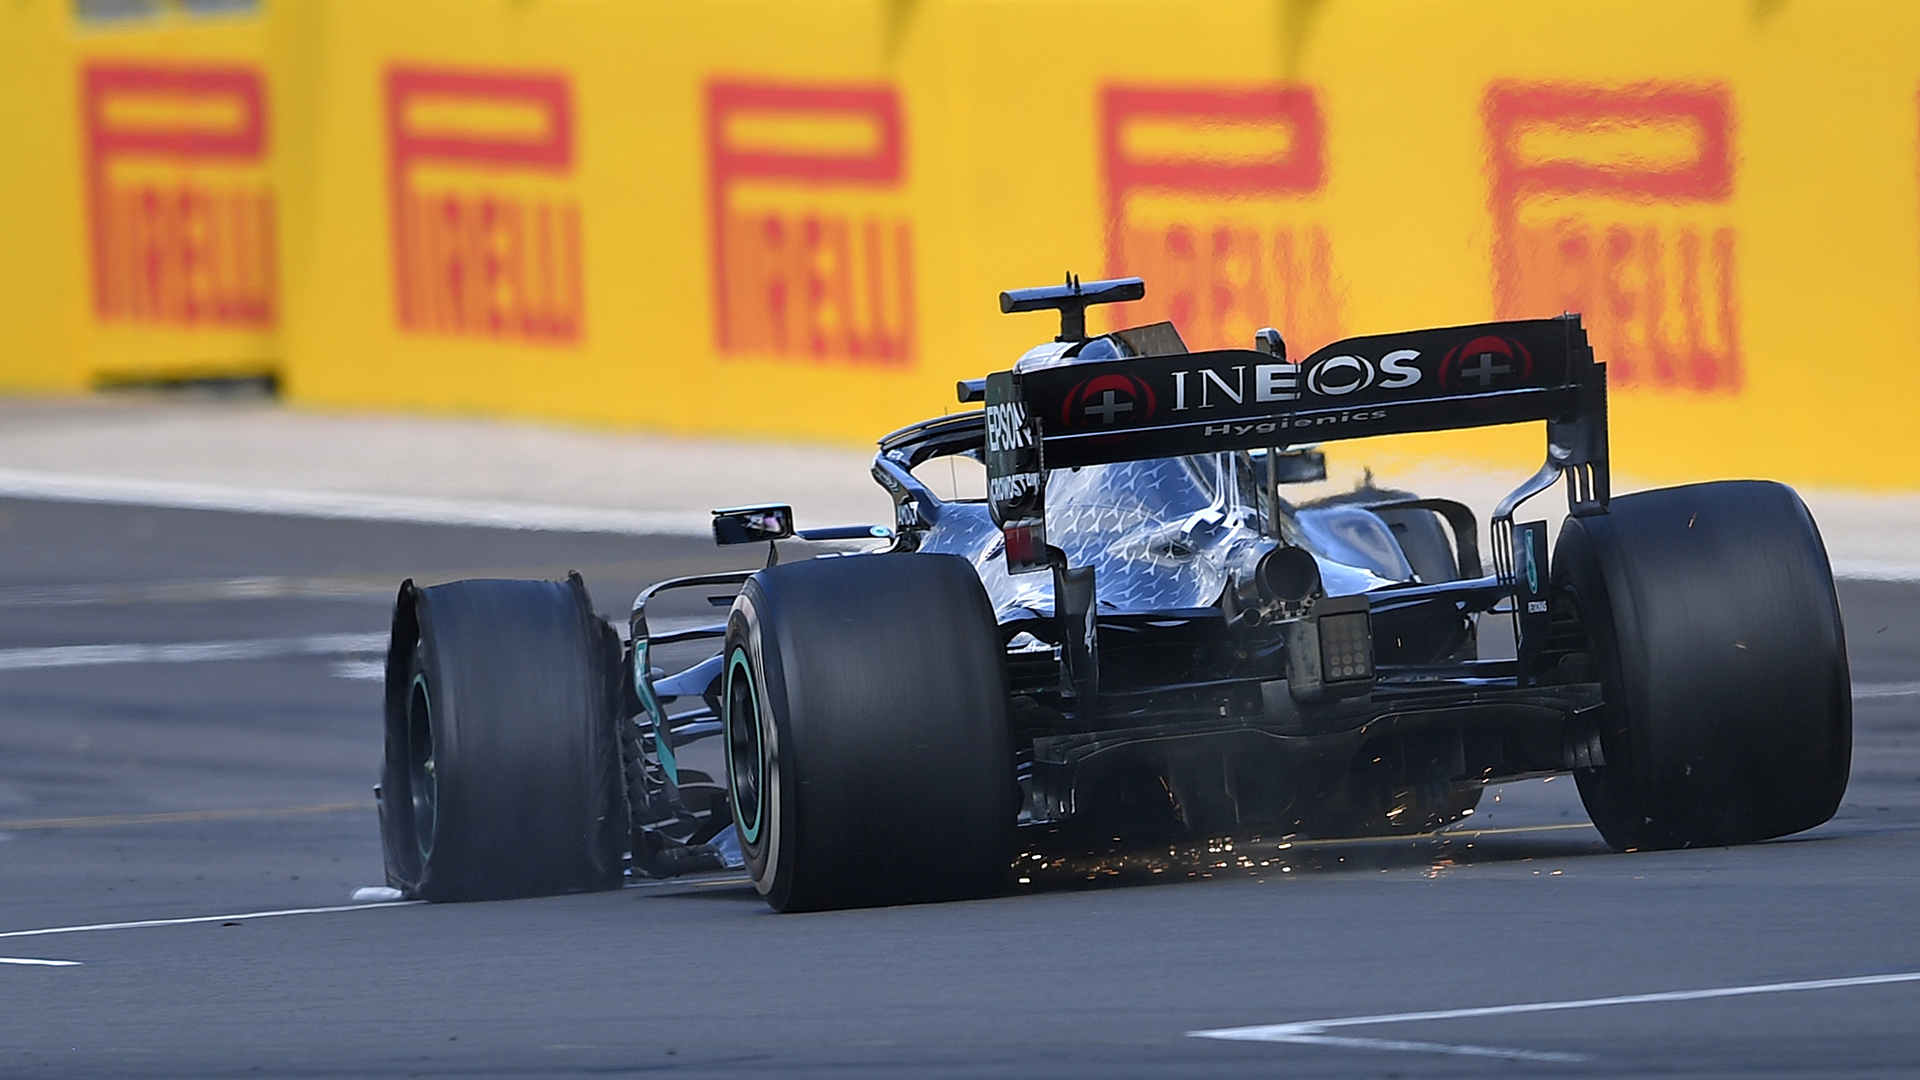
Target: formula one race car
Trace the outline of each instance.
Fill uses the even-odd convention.
[[[1069,281],[1000,295],[1002,312],[1058,310],[1061,334],[959,394],[986,407],[911,425],[882,439],[872,472],[895,502],[895,524],[797,532],[784,505],[715,511],[717,541],[769,545],[765,568],[663,581],[638,595],[626,638],[593,614],[582,583],[479,580],[400,590],[388,662],[382,821],[389,881],[410,896],[453,901],[618,887],[628,873],[658,877],[743,864],[770,905],[782,911],[975,897],[1004,889],[1024,831],[1079,828],[1160,840],[1278,832],[1310,837],[1415,834],[1461,819],[1491,783],[1570,772],[1602,837],[1622,850],[1745,843],[1807,829],[1832,816],[1847,785],[1851,746],[1850,679],[1830,566],[1814,522],[1792,489],[1765,481],[1709,483],[1609,497],[1606,375],[1576,315],[1352,338],[1291,360],[1277,331],[1260,330],[1252,349],[1189,352],[1170,323],[1088,336],[1086,306],[1143,297],[1140,280]],[[1475,515],[1459,502],[1372,490],[1294,506],[1282,486],[1325,474],[1315,445],[1341,438],[1545,421],[1546,462],[1492,513],[1487,567]],[[914,470],[951,455],[985,462],[986,499],[939,499]],[[1545,522],[1514,522],[1517,507],[1564,477],[1571,510],[1550,553]],[[725,618],[666,619],[657,613],[674,594],[726,609]],[[1482,631],[1511,627],[1507,656],[1480,658]],[[702,746],[716,761],[709,773],[688,763]],[[695,651],[669,674],[663,656]]]

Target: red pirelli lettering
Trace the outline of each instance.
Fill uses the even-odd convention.
[[[1312,88],[1294,84],[1242,88],[1108,86],[1102,91],[1100,146],[1105,177],[1108,273],[1141,276],[1148,282],[1148,298],[1115,311],[1117,321],[1138,322],[1171,319],[1194,346],[1249,348],[1253,328],[1276,323],[1298,352],[1340,337],[1340,315],[1329,232],[1323,219],[1301,208],[1325,188],[1325,120]]]
[[[1730,90],[1722,84],[1645,83],[1627,86],[1497,83],[1488,90],[1483,109],[1488,138],[1496,313],[1502,318],[1540,317],[1567,311],[1582,312],[1615,384],[1715,392],[1737,392],[1742,380],[1734,227],[1721,207],[1730,202],[1734,186],[1733,113]]]
[[[100,321],[261,330],[274,325],[276,303],[274,200],[263,174],[268,136],[266,96],[261,72],[247,67],[209,66],[182,67],[92,63],[81,69],[81,104],[91,245],[93,310]]]
[[[709,203],[716,347],[723,353],[891,364],[910,363],[916,350],[912,229],[903,211],[858,196],[899,191],[905,180],[904,126],[897,91],[889,86],[832,86],[713,82],[707,88],[707,134],[710,176]],[[848,193],[869,206],[848,209]]]
[[[568,179],[573,169],[575,129],[569,85],[564,74],[469,71],[393,67],[386,75],[390,206],[397,324],[415,333],[516,339],[536,344],[566,345],[582,338],[584,302],[582,236],[578,201],[552,182]],[[515,178],[535,178],[532,188]]]

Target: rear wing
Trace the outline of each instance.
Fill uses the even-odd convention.
[[[1535,421],[1548,422],[1549,465],[1572,473],[1570,497],[1575,513],[1603,513],[1607,499],[1606,367],[1596,362],[1578,315],[1348,338],[1295,362],[1262,351],[1224,350],[1079,363],[1028,371],[994,373],[985,380],[986,452],[991,513],[1005,533],[1009,568],[1016,572],[1046,567],[1044,495],[1046,470],[1162,457]]]

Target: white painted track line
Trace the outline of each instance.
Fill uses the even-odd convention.
[[[1470,1044],[1453,1044],[1406,1040],[1398,1040],[1301,1033],[1271,1040],[1303,1045],[1320,1045],[1349,1049],[1427,1053],[1455,1056],[1484,1057],[1508,1060],[1567,1063],[1586,1061],[1586,1055],[1553,1051],[1541,1051]]]
[[[56,967],[64,967],[81,966],[81,962],[65,960],[11,957],[0,957],[0,965]]]
[[[466,526],[514,530],[652,535],[710,536],[710,514],[682,511],[648,511],[511,502],[243,487],[215,484],[59,474],[0,468],[0,497],[44,500],[415,524]]]
[[[376,598],[390,601],[398,586],[386,575],[357,577],[306,577],[262,576],[205,580],[178,580],[51,585],[0,586],[0,608],[14,607],[149,603],[191,603],[235,600]]]
[[[58,935],[97,931],[176,926],[294,916],[373,910],[403,906],[414,906],[425,901],[404,901],[365,903],[312,908],[289,909],[221,915],[92,924],[0,932],[0,939]]]
[[[1831,564],[1833,575],[1836,579],[1845,580],[1899,583],[1920,583],[1920,567],[1911,564],[1862,560],[1834,559]]]
[[[1854,700],[1920,696],[1920,680],[1915,682],[1854,684],[1852,688],[1852,696]]]
[[[0,650],[0,671],[139,663],[169,663],[254,660],[304,656],[332,656],[385,651],[388,645],[387,632],[316,635],[300,637],[173,643],[128,643],[54,646]]]
[[[1585,1061],[1583,1055],[1496,1047],[1333,1036],[1325,1035],[1326,1030],[1359,1026],[1490,1017],[1632,1005],[1699,1001],[1749,996],[1920,982],[1920,970],[1885,974],[1567,1000],[1334,1018],[1245,1027],[1189,1031],[1191,1037],[1238,1041],[1259,1041],[1338,1046],[1359,1049],[1423,1052],[1542,1061]]]

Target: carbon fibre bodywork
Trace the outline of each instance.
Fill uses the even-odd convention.
[[[1094,830],[1152,840],[1266,832],[1371,836],[1433,829],[1469,814],[1486,784],[1601,764],[1593,716],[1604,702],[1577,613],[1549,596],[1545,524],[1513,524],[1514,508],[1565,475],[1574,514],[1606,512],[1605,367],[1594,363],[1576,316],[1340,342],[1289,365],[1277,334],[1259,339],[1266,352],[1187,353],[1169,326],[1074,338],[1064,314],[1062,339],[960,393],[988,408],[916,423],[882,438],[872,473],[895,503],[893,528],[804,531],[769,555],[910,558],[917,553],[958,554],[974,566],[993,608],[1005,656],[1021,826]],[[660,648],[723,637],[724,621],[660,632],[648,622],[649,603],[674,588],[737,589],[754,570],[655,584],[634,601],[627,669],[636,868],[657,875],[738,863],[729,803],[678,765],[681,748],[727,730],[718,654],[667,675],[653,666]],[[1490,573],[1473,513],[1458,503],[1375,489],[1295,506],[1280,483],[1302,446],[1330,438],[1544,419],[1548,425],[1547,463],[1494,514]],[[914,472],[953,455],[987,465],[989,498],[943,501]],[[1479,633],[1488,619],[1513,628],[1514,655],[1482,659]],[[1290,558],[1312,586],[1289,596],[1274,567]],[[1028,307],[1072,307],[1078,284],[1029,298]],[[1175,415],[1204,401],[1226,407],[1199,422]]]

